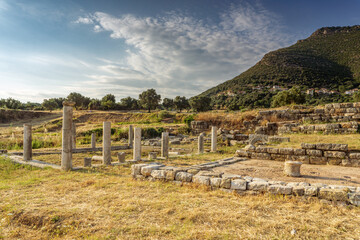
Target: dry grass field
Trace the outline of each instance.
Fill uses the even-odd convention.
[[[0,159],[0,238],[7,239],[172,239],[360,239],[360,208],[335,206],[324,204],[315,199],[303,199],[298,197],[266,196],[240,196],[220,191],[214,191],[194,185],[180,187],[171,183],[140,181],[131,180],[129,167],[120,166],[99,168],[72,172],[63,172],[51,169],[40,170],[34,168],[15,165],[4,159]],[[297,233],[292,234],[293,228]]]

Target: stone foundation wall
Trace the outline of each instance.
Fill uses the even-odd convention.
[[[352,121],[353,122],[333,123],[326,124],[310,125],[301,125],[297,123],[284,124],[284,125],[278,128],[278,134],[299,133],[303,133],[308,134],[313,133],[334,134],[351,134],[358,133],[359,129],[359,123]]]
[[[155,163],[147,164],[138,164],[132,165],[132,175],[134,179],[155,181],[155,180],[164,181],[170,181],[180,185],[195,184],[204,185],[214,190],[219,189],[229,192],[235,192],[239,194],[251,194],[268,193],[278,195],[290,195],[312,197],[317,197],[331,201],[337,201],[360,206],[360,187],[318,184],[311,184],[304,182],[292,182],[288,183],[280,181],[268,181],[264,179],[249,177],[251,176],[243,176],[232,174],[224,174],[211,171],[211,168],[221,165],[231,164],[239,161],[243,161],[247,159],[235,159],[226,159],[215,162],[197,165],[186,168],[173,167]]]
[[[278,148],[262,147],[260,146],[255,148],[236,150],[236,156],[249,158],[256,159],[267,160],[284,161],[288,160],[295,161],[299,161],[303,163],[310,164],[324,165],[328,164],[333,165],[340,165],[345,166],[360,167],[360,151],[348,151],[348,144],[328,144],[322,143],[316,144],[302,143],[301,149],[287,148]]]

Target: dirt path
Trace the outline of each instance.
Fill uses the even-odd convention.
[[[315,165],[303,164],[301,168],[302,177],[298,178],[284,176],[283,171],[284,162],[260,160],[249,160],[234,164],[216,168],[213,170],[215,171],[242,175],[261,178],[269,180],[278,180],[288,182],[297,182],[322,183],[332,185],[339,185],[356,186],[360,187],[360,168],[352,167],[347,167],[327,165]]]

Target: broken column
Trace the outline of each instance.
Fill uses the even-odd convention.
[[[301,176],[300,169],[302,164],[301,162],[293,161],[286,161],[284,165],[284,171],[285,175],[292,177],[299,177]]]
[[[131,125],[129,126],[128,139],[128,143],[130,148],[134,147],[133,146],[134,137],[134,133],[133,126]]]
[[[71,142],[72,142],[71,138],[72,134],[72,125],[73,109],[74,103],[65,101],[64,103],[63,101],[63,117],[62,138],[62,151],[61,166],[62,170],[68,171],[71,170],[72,166],[72,147]]]
[[[28,161],[32,159],[32,126],[28,124],[24,124],[24,128],[23,143],[23,159],[24,161]]]
[[[212,126],[211,135],[211,152],[216,152],[217,146],[217,128],[216,126]]]
[[[133,151],[133,160],[139,161],[140,159],[141,161],[141,128],[134,127],[134,134]]]
[[[162,132],[161,147],[161,157],[168,158],[169,154],[169,133],[167,132]]]
[[[125,158],[126,154],[125,152],[120,152],[118,153],[117,154],[118,160],[120,163],[124,163],[125,162]]]
[[[153,160],[157,158],[157,152],[149,152],[148,156],[148,160]]]
[[[84,167],[91,167],[91,160],[93,159],[85,157],[84,160]]]
[[[96,135],[97,134],[93,133],[91,135],[91,148],[94,149],[96,148]]]
[[[103,164],[106,165],[111,165],[111,122],[103,122],[103,148],[102,152],[103,158]]]
[[[71,141],[72,145],[72,149],[76,149],[76,127],[74,121],[72,124],[72,133],[71,140],[72,142]]]
[[[201,133],[198,138],[198,153],[200,154],[204,153],[204,135]]]

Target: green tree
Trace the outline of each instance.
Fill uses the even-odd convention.
[[[352,97],[353,97],[353,101],[356,102],[360,102],[360,91],[358,91],[354,93]]]
[[[101,101],[101,106],[106,110],[115,109],[116,104],[116,100],[114,95],[110,94],[108,94],[104,96]]]
[[[91,100],[90,99],[90,98],[84,96],[79,93],[73,92],[67,96],[67,100],[75,103],[75,107],[76,109],[83,108],[87,108]]]
[[[170,110],[175,106],[174,103],[173,99],[168,98],[164,98],[163,101],[163,103],[162,104],[165,109]]]
[[[190,97],[189,103],[192,109],[196,111],[197,112],[206,111],[210,109],[211,99],[211,98],[204,96],[196,96],[191,98]]]
[[[283,106],[291,104],[301,104],[305,102],[306,98],[305,94],[302,92],[300,87],[294,86],[296,87],[292,87],[290,90],[286,91],[283,91],[278,93],[274,96],[273,96],[271,105],[272,107],[276,107]]]
[[[159,104],[159,103],[161,100],[161,96],[156,93],[155,89],[148,89],[140,94],[139,96],[139,100],[140,104],[143,108],[148,109],[149,114],[151,110],[151,109],[155,109]]]
[[[121,107],[127,110],[132,110],[139,109],[139,104],[137,99],[132,98],[129,96],[130,97],[122,98],[120,101],[120,103]]]
[[[88,105],[88,109],[91,110],[100,110],[102,106],[101,103],[102,102],[98,99],[91,99],[90,103]]]
[[[185,96],[181,97],[180,96],[176,96],[173,101],[176,109],[177,110],[181,112],[184,109],[188,109],[190,106],[189,101]]]
[[[52,111],[53,110],[59,108],[59,106],[57,102],[56,102],[54,98],[50,98],[52,99],[44,99],[42,105],[44,109]]]

